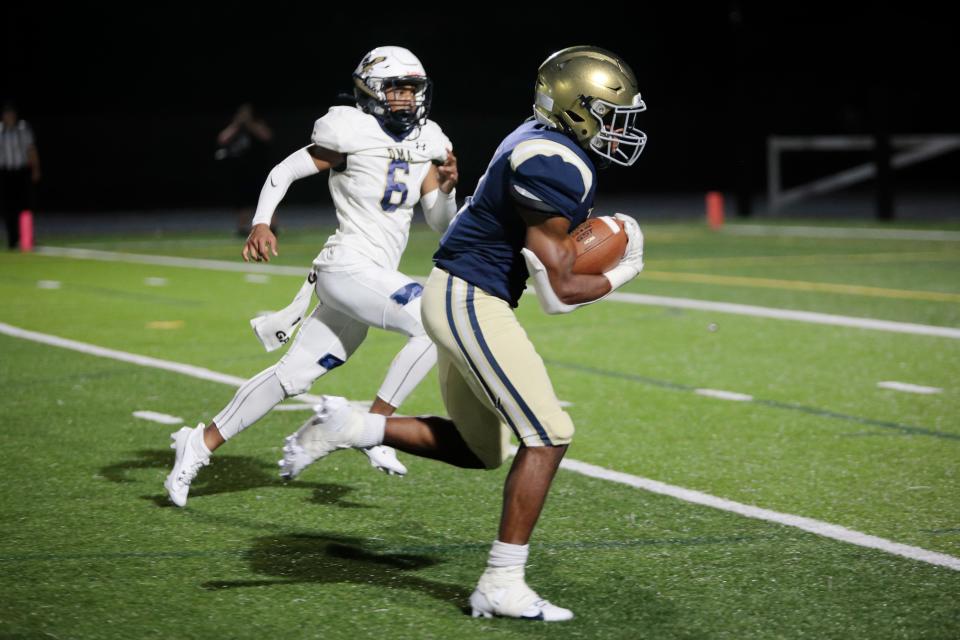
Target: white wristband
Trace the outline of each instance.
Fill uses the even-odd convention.
[[[640,272],[635,266],[628,264],[620,264],[603,274],[611,283],[611,292],[617,289],[636,277]]]
[[[295,180],[319,173],[318,169],[312,157],[305,147],[293,153],[273,168],[262,187],[252,225],[261,224],[269,225],[277,207],[285,195],[289,187]]]

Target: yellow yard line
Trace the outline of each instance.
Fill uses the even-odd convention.
[[[922,262],[960,262],[960,252],[905,252],[899,253],[850,254],[825,254],[770,256],[746,256],[650,260],[648,264],[657,266],[682,267],[686,266],[697,267],[722,266],[762,266],[771,265],[853,263],[878,263],[911,261]]]
[[[747,277],[675,272],[653,271],[644,270],[640,277],[655,280],[674,282],[686,282],[780,289],[787,290],[814,291],[876,297],[948,302],[960,302],[960,294],[944,292],[903,290],[854,285]]]

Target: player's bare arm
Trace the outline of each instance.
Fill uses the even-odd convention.
[[[275,167],[264,184],[253,225],[242,251],[242,257],[247,263],[251,260],[269,262],[271,255],[278,256],[278,240],[270,228],[269,218],[289,186],[294,180],[339,166],[345,161],[346,155],[313,144],[293,154]]]
[[[575,248],[573,239],[569,235],[569,220],[561,216],[547,216],[531,210],[517,207],[527,225],[526,248],[533,252],[546,268],[551,287],[561,302],[568,305],[580,304],[598,299],[610,292],[612,284],[604,275],[574,274],[572,269],[575,258]]]

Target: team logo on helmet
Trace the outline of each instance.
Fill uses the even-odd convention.
[[[377,118],[383,128],[396,137],[403,138],[426,123],[432,100],[432,85],[421,63],[413,53],[403,47],[385,46],[374,49],[366,54],[354,73],[354,94],[358,107]],[[388,92],[412,95],[412,99],[407,102],[391,102],[388,98]]]

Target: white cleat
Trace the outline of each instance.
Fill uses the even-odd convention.
[[[328,455],[337,449],[354,447],[356,442],[364,427],[363,414],[351,407],[345,398],[334,396],[322,396],[322,402],[314,407],[315,414],[308,419],[295,433],[287,437],[283,448],[284,458],[278,462],[281,478],[290,479],[297,477],[304,469],[315,461]]]
[[[176,451],[174,466],[164,483],[170,499],[176,506],[181,507],[185,506],[191,483],[200,468],[209,464],[210,460],[209,456],[203,456],[197,453],[197,448],[192,440],[199,438],[202,442],[204,426],[201,422],[196,428],[184,427],[171,435],[172,444],[169,446]]]
[[[396,450],[391,447],[384,445],[375,445],[375,446],[360,449],[368,458],[372,467],[391,475],[403,476],[407,474],[407,469],[403,463],[398,459]]]
[[[545,621],[563,621],[572,619],[574,615],[572,611],[554,605],[542,598],[528,586],[522,578],[503,582],[491,578],[488,571],[481,578],[477,587],[469,599],[473,618],[490,618],[498,616]]]
[[[285,479],[290,480],[295,478],[308,466],[317,458],[308,454],[305,448],[299,445],[297,438],[298,432],[285,438],[283,449],[283,459],[277,462],[280,469],[280,476]]]

